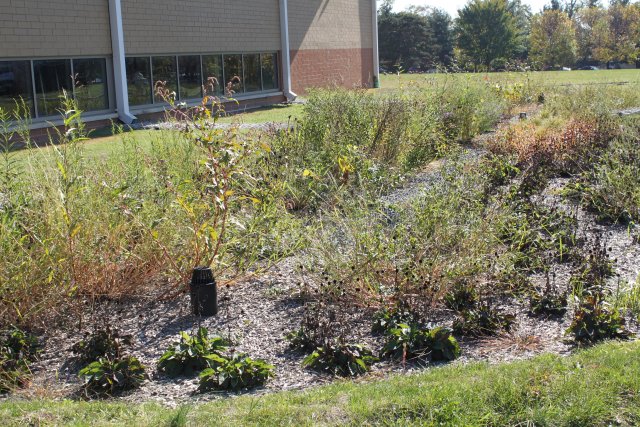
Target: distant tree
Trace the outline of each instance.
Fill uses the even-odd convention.
[[[378,17],[379,35],[379,53],[381,62],[395,66],[401,66],[406,69],[414,67],[431,67],[434,61],[433,47],[434,43],[433,33],[426,18],[419,14],[405,12],[393,13],[389,12],[380,13]]]
[[[545,67],[554,66],[567,66],[571,65],[575,62],[576,48],[576,43],[575,30],[572,21],[566,13],[558,10],[546,10],[539,14],[533,17],[531,31],[531,59]]]
[[[433,8],[427,16],[427,20],[433,35],[433,44],[434,56],[437,58],[438,62],[444,65],[449,65],[451,62],[453,57],[454,37],[452,26],[452,20],[449,14],[440,9]]]
[[[517,42],[516,20],[509,11],[507,0],[473,0],[458,11],[457,25],[457,45],[463,55],[471,60],[475,66],[489,67],[492,61],[501,58],[509,58],[513,55]]]
[[[627,1],[619,1],[616,3],[612,3],[608,10],[609,36],[609,41],[608,48],[610,52],[610,60],[626,62],[632,62],[638,59],[640,52],[640,7],[637,3],[632,5]]]
[[[600,59],[600,55],[596,54],[597,49],[601,49],[607,45],[609,39],[608,18],[607,10],[596,6],[592,7],[586,7],[580,10],[574,17],[574,23],[576,30],[577,54],[578,62],[587,63]]]
[[[525,60],[528,56],[530,35],[530,27],[532,15],[530,6],[523,4],[521,0],[510,0],[507,5],[508,10],[515,19],[516,33],[514,49],[514,53],[517,59]]]

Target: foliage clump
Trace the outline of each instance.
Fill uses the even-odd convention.
[[[604,299],[602,294],[596,292],[582,297],[577,300],[577,305],[572,322],[566,332],[571,335],[576,342],[582,345],[589,344],[593,344],[606,339],[628,339],[634,335],[625,328],[625,320],[616,309],[612,308]]]
[[[83,339],[73,345],[71,349],[76,356],[78,362],[84,364],[103,358],[111,359],[111,360],[119,358],[122,356],[123,347],[132,345],[132,335],[122,335],[117,328],[112,328],[108,325],[103,328],[97,328],[89,334]]]
[[[145,368],[137,358],[132,356],[127,356],[113,359],[107,358],[101,358],[91,363],[79,371],[79,375],[83,380],[83,389],[87,396],[99,396],[97,397],[109,396],[136,388],[142,384],[146,378]]]
[[[340,342],[328,342],[316,348],[311,354],[305,357],[303,361],[303,366],[340,376],[357,376],[365,373],[369,371],[372,364],[378,360],[373,354],[371,350],[360,344],[348,344]]]
[[[451,330],[442,327],[438,327],[431,330],[421,328],[416,325],[400,324],[396,327],[392,328],[387,331],[387,340],[382,350],[382,355],[386,357],[392,357],[404,361],[416,358],[429,359],[433,361],[450,361],[459,357],[461,353],[460,347],[457,341],[452,335]]]
[[[160,357],[158,364],[158,369],[171,377],[175,377],[181,375],[192,375],[197,372],[201,371],[212,364],[215,365],[220,363],[221,352],[227,349],[229,342],[221,337],[217,336],[209,337],[208,330],[204,327],[200,327],[196,333],[191,336],[184,331],[180,333],[180,341],[173,343],[171,347]]]
[[[503,331],[509,332],[516,319],[514,315],[510,314],[504,314],[500,312],[488,303],[482,303],[471,309],[460,312],[453,324],[453,330],[456,334],[475,337],[496,335]]]
[[[34,361],[37,355],[39,348],[38,340],[35,336],[17,328],[13,328],[2,335],[0,343],[0,393],[6,393],[23,386],[27,384],[31,375],[29,364]]]
[[[273,377],[275,368],[271,365],[260,359],[253,359],[242,353],[235,353],[229,358],[217,358],[215,366],[209,367],[203,370],[199,376],[199,383],[198,392],[204,392],[214,390],[221,390],[238,391],[244,389],[257,387],[265,384],[267,380]]]

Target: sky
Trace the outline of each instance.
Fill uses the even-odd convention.
[[[457,16],[457,10],[462,8],[466,4],[468,0],[395,0],[393,9],[395,12],[402,11],[412,5],[423,6],[423,5],[440,8],[446,11],[454,18]],[[523,3],[529,5],[533,13],[541,11],[544,5],[550,2],[549,0],[523,0]]]

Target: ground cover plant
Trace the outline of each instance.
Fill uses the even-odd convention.
[[[45,338],[63,324],[74,337],[87,328],[86,317],[122,316],[127,333],[96,330],[67,352],[83,359],[84,395],[102,397],[128,391],[139,397],[153,384],[176,381],[190,394],[217,391],[250,392],[254,387],[285,388],[294,384],[407,369],[440,362],[487,357],[486,347],[530,355],[547,348],[567,350],[609,339],[628,339],[634,331],[634,286],[617,286],[615,273],[629,274],[613,257],[605,234],[620,231],[592,221],[593,204],[582,198],[581,186],[606,187],[630,212],[635,208],[614,178],[634,175],[633,143],[640,128],[613,113],[615,109],[632,105],[638,96],[606,87],[596,90],[544,85],[527,75],[519,82],[500,77],[444,76],[392,92],[321,90],[310,93],[297,118],[280,127],[248,131],[221,123],[216,99],[207,99],[191,110],[175,104],[170,92],[157,88],[171,106],[165,125],[142,144],[135,132],[121,133],[122,143],[99,162],[90,161],[79,114],[70,99],[61,144],[39,151],[30,145],[19,155],[9,146],[22,135],[7,127],[0,228],[1,321],[35,329]],[[216,319],[194,319],[180,308],[192,267],[211,265],[219,285],[221,313]],[[388,422],[399,422],[425,416],[421,408],[400,405]],[[131,331],[146,344],[124,342]],[[209,335],[209,330],[226,331],[225,339]],[[622,246],[612,238],[617,257]],[[144,369],[155,373],[147,382]],[[629,234],[636,228],[626,219]]]

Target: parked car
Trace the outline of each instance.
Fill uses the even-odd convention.
[[[599,68],[595,66],[584,66],[578,69],[581,70],[592,70],[596,71],[600,69]]]

